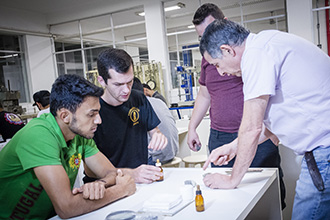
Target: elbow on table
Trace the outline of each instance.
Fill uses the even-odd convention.
[[[56,210],[56,214],[62,219],[67,219],[71,217],[73,217],[73,215],[66,211],[61,210],[61,211]]]
[[[62,219],[67,219],[71,217],[74,217],[70,215],[69,214],[64,212],[60,212],[56,211],[56,214]]]
[[[75,209],[69,205],[71,204],[63,204],[61,205],[60,205],[56,207],[55,206],[55,211],[58,216],[62,219],[66,219],[76,216],[74,215],[78,215],[71,212]]]

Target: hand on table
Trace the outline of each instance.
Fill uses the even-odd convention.
[[[72,191],[73,195],[75,195],[82,192],[84,200],[85,199],[94,200],[98,200],[103,198],[105,193],[105,183],[100,181],[95,181],[93,182],[87,183],[83,185],[79,188],[74,188]]]
[[[126,189],[127,193],[127,196],[129,196],[135,193],[136,189],[136,186],[133,177],[129,175],[124,175],[122,171],[122,170],[119,169],[117,170],[116,185],[122,185],[125,191]]]
[[[150,165],[145,165],[143,164],[133,170],[133,176],[135,180],[136,183],[151,183],[159,179],[163,174],[158,167]]]
[[[236,187],[237,185],[233,183],[231,176],[221,174],[217,173],[212,173],[214,174],[209,174],[205,176],[203,180],[205,185],[213,189],[232,189]]]

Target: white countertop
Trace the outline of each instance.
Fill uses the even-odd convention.
[[[200,168],[164,168],[164,182],[155,182],[151,184],[138,184],[136,194],[108,205],[100,209],[71,219],[78,219],[82,220],[93,219],[104,219],[109,213],[122,210],[130,210],[137,211],[141,210],[144,201],[148,199],[156,193],[163,193],[176,194],[180,193],[180,187],[183,186],[185,180],[192,180],[201,185],[202,194],[204,198],[205,208],[205,212],[196,212],[194,202],[190,204],[172,217],[160,215],[158,219],[187,219],[191,220],[196,219],[245,219],[253,209],[266,192],[270,191],[270,195],[272,199],[266,199],[264,203],[272,203],[268,205],[272,210],[258,210],[258,215],[262,220],[261,213],[263,211],[268,215],[275,216],[271,219],[282,219],[281,214],[279,200],[279,191],[277,173],[277,169],[269,168],[265,169],[261,172],[247,173],[240,184],[236,189],[226,190],[215,190],[207,187],[203,184],[202,177],[203,173],[208,172],[217,172],[224,173],[229,168],[208,168],[205,172]],[[61,219],[57,216],[51,219],[53,220]]]

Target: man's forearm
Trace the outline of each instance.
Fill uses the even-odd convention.
[[[250,130],[246,132],[239,132],[238,139],[238,146],[237,153],[235,161],[233,168],[232,177],[233,182],[237,185],[239,184],[249,167],[252,162],[256,152],[261,131],[261,130],[256,129],[258,130]]]
[[[100,181],[104,182],[106,187],[108,187],[116,184],[117,169],[115,169],[111,171],[104,177],[97,180]]]
[[[128,194],[127,190],[125,190],[124,186],[119,185],[115,185],[106,189],[105,197],[99,200],[94,200],[84,199],[81,193],[76,195],[71,196],[73,197],[63,200],[67,203],[63,204],[54,205],[55,210],[58,215],[62,218],[68,218],[76,216],[87,213],[102,207],[119,199],[127,196]]]
[[[258,146],[259,141],[264,138],[259,137],[263,134],[265,129],[260,116],[257,121],[253,112],[254,107],[253,100],[247,104],[244,105],[244,109],[242,121],[238,132],[237,147],[237,153],[233,169],[232,175],[232,179],[236,186],[239,184],[249,167],[252,162]]]
[[[195,105],[193,111],[192,116],[190,120],[188,129],[196,129],[204,117],[209,107],[210,103],[210,101],[201,96],[200,95],[197,99],[196,97]]]

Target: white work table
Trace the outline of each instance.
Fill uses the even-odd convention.
[[[227,190],[211,189],[205,186],[202,180],[202,175],[207,172],[215,172],[224,173],[229,168],[208,168],[205,172],[200,168],[164,168],[164,182],[155,182],[151,184],[137,184],[137,192],[131,196],[108,205],[100,209],[71,219],[83,220],[98,219],[104,220],[109,213],[117,211],[126,210],[138,211],[141,210],[143,202],[150,198],[157,193],[180,194],[180,187],[183,186],[185,180],[192,180],[201,185],[202,194],[204,198],[205,212],[196,212],[194,201],[183,209],[173,216],[159,216],[159,219],[181,219],[187,219],[191,220],[198,219],[224,219],[228,220],[233,219],[282,219],[279,191],[278,172],[276,168],[264,168],[262,172],[247,173],[244,177],[240,185],[235,189]],[[51,220],[56,220],[60,219],[57,215]]]
[[[188,132],[188,127],[177,127],[178,131],[178,135],[184,134],[184,133]]]

